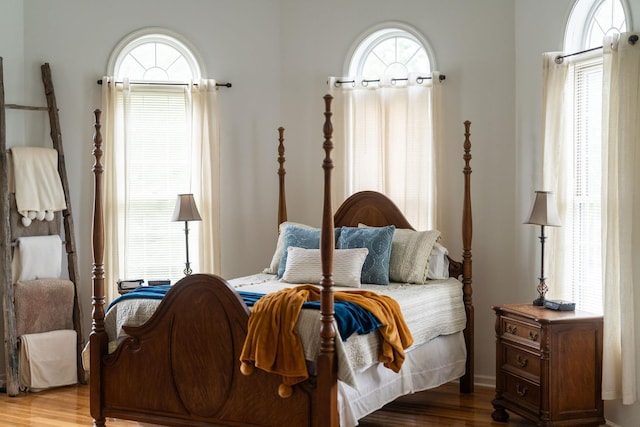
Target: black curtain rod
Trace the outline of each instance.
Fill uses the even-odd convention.
[[[421,84],[425,80],[430,80],[433,78],[430,76],[420,76],[416,78],[416,83]],[[345,84],[346,83],[350,83],[355,84],[356,80],[350,80],[344,81],[336,80],[335,85]],[[371,80],[362,80],[362,83],[379,83],[381,79],[373,79]],[[408,78],[392,78],[390,82],[394,83],[397,81],[408,81]],[[446,75],[439,75],[439,81],[442,81],[446,79]]]
[[[136,81],[130,83],[135,84],[143,84],[156,85],[154,84],[161,85],[165,85],[174,86],[172,85],[181,86],[185,86],[188,84],[186,83],[180,83],[146,82],[134,82]],[[224,87],[231,88],[232,84],[228,82],[229,83],[216,83],[216,87]],[[98,85],[102,85],[104,80],[100,79],[96,81]],[[124,82],[120,81],[116,81],[116,84],[121,84]],[[195,86],[199,85],[196,82]]]
[[[569,54],[565,55],[558,55],[555,59],[556,64],[561,64],[565,58],[582,54],[597,50],[603,48],[603,46],[598,46],[600,47],[596,47]],[[634,35],[629,36],[628,40],[629,44],[633,45],[637,42],[639,38],[638,35],[632,34]]]

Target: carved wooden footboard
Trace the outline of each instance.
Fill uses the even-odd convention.
[[[103,358],[101,377],[103,402],[102,415],[151,422],[190,426],[218,424],[225,425],[313,426],[314,388],[309,381],[297,387],[288,399],[278,397],[278,387],[282,381],[279,376],[256,370],[249,376],[241,375],[239,359],[247,330],[249,310],[239,296],[224,279],[211,275],[198,274],[183,279],[171,288],[150,320],[140,327],[124,327],[129,336],[114,352]]]

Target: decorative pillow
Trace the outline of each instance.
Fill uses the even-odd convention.
[[[322,279],[322,268],[320,254],[320,249],[306,249],[297,247],[289,246],[285,270],[281,279],[286,282],[299,284],[308,283],[318,284]],[[355,248],[353,249],[338,249],[334,251],[333,281],[336,286],[360,287],[362,268],[368,253],[368,248]]]
[[[408,229],[396,229],[393,238],[390,260],[389,273],[390,280],[394,282],[424,284],[428,279],[428,270],[430,258],[435,243],[440,236],[440,231],[436,230],[424,231],[416,231]]]
[[[291,246],[304,248],[307,249],[319,249],[320,245],[320,237],[321,229],[306,227],[301,227],[294,225],[290,225],[285,228],[284,233],[283,250],[277,272],[277,277],[281,278],[284,273],[286,265],[288,253],[287,248]],[[335,229],[335,239],[337,240],[341,229]]]
[[[338,241],[337,249],[345,249],[363,247],[368,249],[369,251],[363,267],[361,281],[363,283],[389,285],[389,264],[391,251],[391,247],[395,226],[390,226],[375,228],[364,228],[342,227]]]
[[[279,233],[276,248],[271,261],[270,266],[264,269],[262,273],[269,274],[277,274],[280,263],[281,258],[284,250],[284,231],[287,227],[293,225],[302,228],[308,228],[310,229],[314,227],[298,223],[292,222],[282,222],[279,227]]]
[[[429,259],[428,272],[427,279],[447,279],[449,276],[449,261],[447,257],[448,251],[443,245],[436,241],[435,243]]]

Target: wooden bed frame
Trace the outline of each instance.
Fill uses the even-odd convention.
[[[104,268],[103,260],[104,246],[102,139],[100,132],[100,110],[95,110],[94,163],[95,187],[93,229],[93,321],[90,339],[90,411],[96,427],[104,427],[108,417],[175,426],[205,426],[218,425],[241,426],[339,426],[337,371],[333,309],[332,269],[334,246],[333,226],[356,225],[359,221],[372,226],[393,224],[404,229],[411,226],[397,207],[386,197],[374,192],[357,193],[346,200],[333,216],[331,201],[331,171],[334,165],[330,155],[332,149],[331,96],[325,95],[324,130],[324,195],[321,238],[322,273],[320,351],[317,362],[317,375],[293,387],[293,393],[284,399],[277,394],[282,377],[256,369],[248,376],[241,373],[240,356],[247,329],[249,310],[237,293],[224,279],[213,275],[197,274],[184,278],[173,286],[148,322],[138,327],[124,327],[129,335],[112,354],[108,353],[104,319],[105,315]],[[450,274],[462,279],[467,322],[464,333],[467,350],[466,374],[460,380],[460,392],[473,392],[473,308],[471,300],[471,249],[470,162],[469,122],[465,122],[464,160],[463,259],[461,263],[451,262]],[[279,153],[280,198],[278,220],[285,221],[283,131],[281,127]]]

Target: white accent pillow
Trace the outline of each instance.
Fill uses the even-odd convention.
[[[447,279],[449,276],[449,261],[447,257],[448,251],[443,245],[438,242],[437,241],[434,245],[429,261],[428,270],[428,279]]]
[[[271,261],[270,266],[264,269],[262,273],[269,274],[277,274],[284,248],[284,232],[287,226],[292,225],[303,228],[315,228],[310,226],[298,223],[292,222],[282,222],[279,227],[279,233],[276,248]]]
[[[286,266],[282,279],[285,282],[302,284],[307,283],[318,284],[322,279],[322,269],[319,249],[305,249],[297,247],[288,247],[288,252]],[[361,276],[362,268],[368,253],[368,248],[355,248],[353,249],[336,249],[334,253],[333,279],[335,286],[361,287]]]

